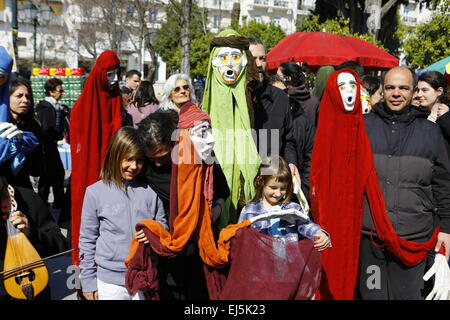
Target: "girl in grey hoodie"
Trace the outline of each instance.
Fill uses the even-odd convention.
[[[140,300],[144,298],[140,292],[134,296],[130,296],[125,287],[125,276],[127,271],[124,261],[128,254],[131,241],[134,236],[141,242],[148,241],[142,233],[135,233],[135,225],[142,220],[151,219],[158,221],[167,229],[168,228],[162,203],[153,190],[138,178],[144,166],[144,153],[137,134],[137,130],[131,127],[122,127],[116,133],[108,149],[100,174],[101,180],[89,186],[86,190],[83,205],[79,240],[80,258],[80,277],[84,299],[93,300]]]

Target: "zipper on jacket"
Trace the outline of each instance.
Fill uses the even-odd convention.
[[[132,203],[131,199],[129,195],[129,185],[128,183],[124,183],[125,191],[125,195],[127,199],[127,208],[128,208],[127,212],[129,224],[129,227],[131,231],[130,238],[128,239],[131,244],[131,242],[134,236],[135,232],[132,222]]]

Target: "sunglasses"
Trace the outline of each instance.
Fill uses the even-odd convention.
[[[60,93],[64,93],[66,91],[62,89],[60,90],[54,90]]]
[[[182,90],[181,89],[187,90],[185,91],[189,91],[190,89],[189,85],[184,85],[180,87],[175,87],[173,91],[176,93],[178,93]]]

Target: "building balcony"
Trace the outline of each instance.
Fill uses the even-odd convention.
[[[417,24],[417,19],[416,17],[408,16],[404,16],[403,15],[402,20],[407,26],[416,26]]]
[[[254,0],[254,6],[262,6],[266,7],[269,6],[269,1],[267,0]]]
[[[280,0],[274,0],[273,3],[274,7],[288,8],[289,7],[289,3],[288,1]]]
[[[297,8],[298,10],[310,12],[308,11],[313,10],[315,9],[315,6],[314,5],[310,5],[300,4],[300,2]]]
[[[271,9],[286,9],[286,10],[290,9],[290,5],[289,7],[290,2],[285,0],[254,0],[252,5],[250,2],[249,6],[249,10],[253,7],[251,6],[258,7],[263,7]]]

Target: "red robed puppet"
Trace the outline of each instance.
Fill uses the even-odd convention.
[[[325,91],[321,102],[319,120],[312,157],[311,170],[311,210],[317,224],[330,233],[333,247],[322,253],[322,280],[316,299],[353,299],[357,279],[360,241],[362,225],[364,192],[366,193],[377,235],[386,247],[406,265],[411,266],[419,263],[425,258],[428,250],[434,248],[438,229],[427,243],[418,243],[404,240],[398,237],[387,215],[384,201],[377,179],[370,142],[366,134],[362,112],[360,94],[361,82],[354,71],[345,69],[332,73],[328,79]],[[346,92],[343,78],[352,78],[354,92],[352,99]]]
[[[72,239],[72,247],[77,249],[79,234],[82,207],[86,187],[99,180],[99,173],[110,141],[113,135],[121,126],[121,97],[119,87],[117,83],[111,88],[110,83],[107,79],[107,72],[119,68],[120,62],[115,52],[109,50],[102,53],[98,58],[95,65],[86,82],[81,95],[74,105],[71,112],[71,126],[70,133],[72,164],[71,191]],[[79,264],[78,252],[74,252],[72,259],[75,265]]]

